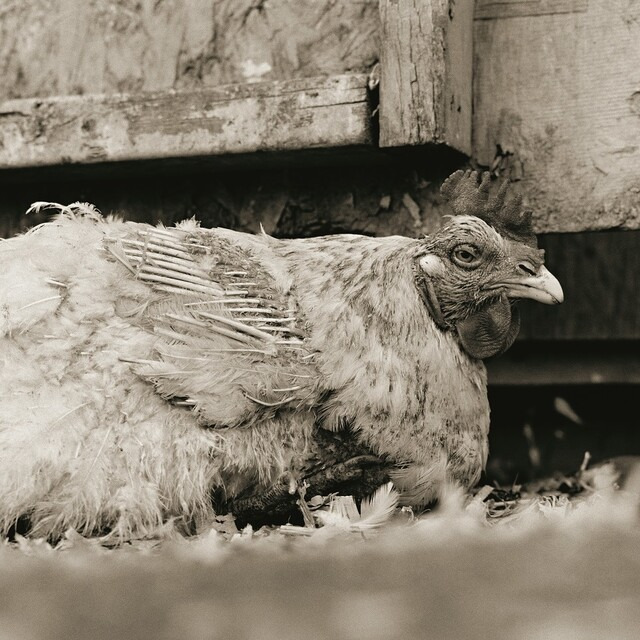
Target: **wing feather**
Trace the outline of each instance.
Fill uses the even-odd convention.
[[[316,377],[312,353],[308,350],[294,300],[289,291],[265,265],[270,253],[266,244],[260,256],[255,255],[255,238],[237,233],[235,240],[211,230],[155,227],[128,222],[125,235],[110,236],[106,242],[107,251],[126,268],[126,277],[134,277],[150,286],[151,302],[143,305],[122,305],[123,309],[135,309],[136,319],[158,337],[154,352],[149,358],[121,358],[135,365],[138,374],[152,383],[162,396],[196,412],[203,423],[213,426],[231,426],[250,423],[271,411],[287,406],[299,406],[311,401]],[[242,237],[252,238],[251,243],[242,244]]]

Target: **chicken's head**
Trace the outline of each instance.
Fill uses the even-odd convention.
[[[465,351],[474,358],[484,359],[503,352],[514,342],[519,329],[519,315],[514,303],[522,297],[549,304],[557,304],[563,301],[563,292],[558,280],[544,267],[544,252],[538,248],[531,224],[531,213],[523,209],[521,198],[508,193],[508,183],[504,183],[495,197],[489,197],[489,174],[485,173],[480,181],[477,173],[472,171],[457,171],[442,185],[442,194],[449,202],[455,214],[440,230],[428,237],[416,257],[415,272],[419,291],[434,321],[442,330],[455,330]]]

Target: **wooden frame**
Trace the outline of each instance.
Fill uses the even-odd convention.
[[[538,230],[572,232],[605,229],[640,229],[640,56],[640,3],[575,0],[477,0],[474,27],[474,86],[473,159],[496,174],[516,181],[527,203],[534,212],[534,224]]]
[[[113,95],[90,95],[6,101],[0,105],[0,169],[205,156],[216,156],[326,148],[360,147],[377,148],[366,74],[355,74],[287,81],[233,85],[192,91],[166,91]],[[473,0],[379,0],[382,32],[379,146],[388,147],[442,143],[471,154],[471,113]]]

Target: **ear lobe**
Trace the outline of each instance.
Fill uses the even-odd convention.
[[[440,275],[444,270],[444,266],[441,261],[437,256],[427,255],[421,258],[418,262],[419,267],[416,271],[416,280],[419,293],[432,318],[440,329],[447,329],[448,326],[443,316],[441,308],[434,289],[431,277]]]
[[[440,258],[435,255],[428,254],[419,259],[418,263],[423,273],[431,277],[437,277],[444,274],[445,268]]]
[[[508,349],[516,339],[520,325],[520,318],[518,309],[510,303],[506,296],[501,296],[498,300],[480,310],[468,318],[460,322],[456,326],[460,340],[465,351],[474,358],[485,359],[502,353]]]

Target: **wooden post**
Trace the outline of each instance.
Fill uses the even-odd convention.
[[[380,85],[380,147],[391,147],[432,143],[444,143],[467,154],[471,153],[473,33],[473,0],[379,0],[382,31]]]

